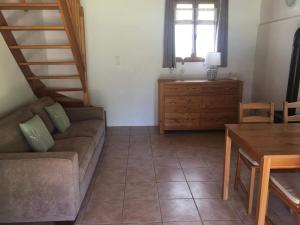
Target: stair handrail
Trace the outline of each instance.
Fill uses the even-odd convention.
[[[84,26],[83,28],[84,23],[82,22],[83,18],[83,10],[80,3],[80,0],[57,0],[57,2],[61,11],[62,19],[63,19],[67,34],[72,47],[71,47],[76,63],[77,69],[79,73],[81,82],[85,93],[87,91],[87,85],[86,68],[85,49]]]

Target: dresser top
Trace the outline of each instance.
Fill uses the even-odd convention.
[[[218,83],[235,82],[242,82],[239,80],[227,79],[211,80],[186,80],[170,79],[159,79],[158,82],[161,83],[179,83],[177,84],[183,83],[181,84],[188,83]]]

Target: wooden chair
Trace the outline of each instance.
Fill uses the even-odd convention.
[[[270,191],[273,193],[280,199],[289,207],[291,211],[297,214],[297,225],[300,225],[300,173],[298,172],[284,172],[280,173],[272,172],[270,178]],[[267,218],[267,223],[271,225],[275,224],[271,221],[271,220]]]
[[[270,191],[274,194],[280,199],[289,207],[291,211],[297,214],[297,225],[300,225],[300,185],[299,187],[300,181],[300,173],[295,171],[286,171],[288,172],[277,173],[275,172],[271,173],[270,182]],[[284,104],[284,123],[295,122],[300,122],[300,115],[296,115],[293,112],[293,115],[289,115],[290,110],[295,110],[300,108],[300,102],[294,102],[290,103],[286,102]],[[275,225],[270,218],[266,218],[266,222],[270,225]]]
[[[300,102],[294,102],[290,103],[286,102],[284,104],[284,123],[295,122],[300,122],[300,115],[289,115],[289,111],[292,110],[300,109]]]
[[[259,169],[259,163],[254,160],[241,149],[239,149],[238,156],[236,172],[235,181],[235,188],[238,192],[238,187],[241,186],[241,189],[246,193],[248,198],[247,211],[248,215],[252,213],[254,195],[255,179],[256,173]],[[240,107],[239,122],[242,123],[274,123],[274,103],[240,103]],[[245,185],[242,181],[240,176],[241,174],[241,163],[243,162],[250,172],[250,178],[249,185],[248,190]]]

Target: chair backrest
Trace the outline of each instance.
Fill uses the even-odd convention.
[[[240,123],[273,123],[274,121],[274,103],[270,103],[255,102],[251,103],[240,103],[239,120]]]
[[[284,121],[285,123],[292,122],[300,122],[300,115],[289,115],[289,111],[292,110],[300,109],[300,102],[294,102],[290,103],[286,102],[284,104]]]

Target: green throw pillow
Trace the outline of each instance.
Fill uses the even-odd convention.
[[[50,148],[54,146],[54,141],[46,126],[39,116],[37,115],[31,119],[24,123],[19,124],[19,126],[28,143],[34,151],[39,152],[47,152]]]
[[[70,126],[70,121],[63,107],[58,103],[53,104],[53,105],[46,107],[45,108],[49,115],[56,128],[62,133],[66,131]]]

